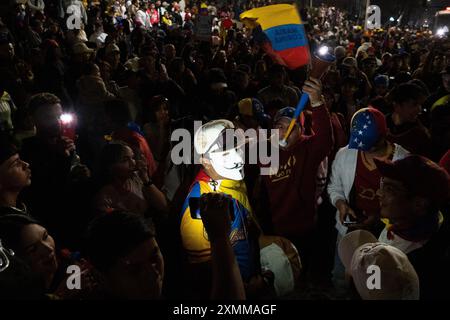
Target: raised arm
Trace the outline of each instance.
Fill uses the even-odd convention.
[[[217,193],[209,193],[202,195],[200,202],[201,217],[211,245],[212,286],[211,299],[220,299],[245,300],[245,291],[238,264],[229,239],[229,235],[231,223],[229,213],[229,200],[224,195]]]

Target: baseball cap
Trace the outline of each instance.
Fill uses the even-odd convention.
[[[377,75],[374,79],[374,84],[377,86],[384,86],[388,87],[389,85],[389,77],[386,75]]]
[[[281,109],[275,114],[273,123],[275,124],[278,121],[282,118],[286,118],[290,120],[291,120],[295,113],[295,108],[291,107],[286,107]],[[300,125],[301,125],[303,128],[305,119],[303,113],[301,113],[298,120]]]
[[[206,154],[210,152],[214,151],[220,147],[214,148],[214,146],[220,139],[226,129],[233,129],[235,128],[234,124],[230,121],[225,119],[220,119],[218,120],[214,120],[207,123],[198,128],[194,135],[194,146],[195,150],[199,155]]]
[[[383,177],[387,177],[400,182],[406,187],[406,189],[415,195],[429,199],[437,205],[445,204],[449,200],[450,192],[450,178],[447,172],[441,167],[432,161],[422,156],[416,155],[411,155],[394,162],[386,160],[373,159]]]
[[[365,230],[356,230],[345,235],[339,244],[338,250],[340,258],[346,268],[346,272],[352,276],[355,287],[362,299],[367,300],[419,300],[419,278],[414,268],[406,255],[400,250],[394,247],[384,243],[378,242],[374,235]],[[370,280],[369,278],[374,274],[375,270],[379,270],[379,282],[380,286],[372,288],[369,286]]]
[[[277,111],[277,112],[274,118],[274,122],[276,122],[282,118],[288,118],[289,120],[293,117],[295,113],[295,109],[292,107],[286,107]]]
[[[238,111],[240,115],[245,116],[250,116],[255,118],[259,123],[266,122],[270,120],[270,116],[265,113],[263,104],[257,99],[255,98],[247,98],[240,100],[238,103]]]
[[[381,138],[386,136],[387,132],[387,126],[384,114],[372,107],[369,107],[358,110],[353,116],[351,122],[349,146],[349,149],[357,149],[363,151],[369,151]]]

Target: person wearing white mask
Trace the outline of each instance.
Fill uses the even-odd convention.
[[[228,197],[231,226],[229,234],[229,238],[235,254],[243,281],[247,284],[247,293],[252,292],[262,293],[267,287],[258,265],[257,234],[244,180],[244,155],[242,146],[234,142],[244,141],[238,135],[232,122],[224,119],[210,121],[198,128],[194,137],[194,144],[195,152],[202,166],[191,186],[180,213],[180,229],[182,245],[187,257],[186,279],[190,282],[185,286],[194,292],[190,294],[200,298],[207,297],[210,290],[211,280],[211,244],[203,224],[198,206],[199,198],[206,193],[221,193]]]

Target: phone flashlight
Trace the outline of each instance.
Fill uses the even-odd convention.
[[[75,117],[73,114],[69,113],[65,113],[60,116],[60,122],[62,130],[62,135],[72,140],[75,140]]]
[[[328,54],[329,50],[330,49],[326,46],[324,45],[320,47],[319,48],[317,51],[317,52],[320,56],[324,56]]]

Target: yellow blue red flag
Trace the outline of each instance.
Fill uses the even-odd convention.
[[[262,44],[265,51],[278,63],[292,69],[308,64],[310,60],[308,41],[301,19],[295,6],[287,4],[277,4],[253,9],[243,12],[240,16],[241,21],[249,28],[257,30],[260,28],[263,34]]]

